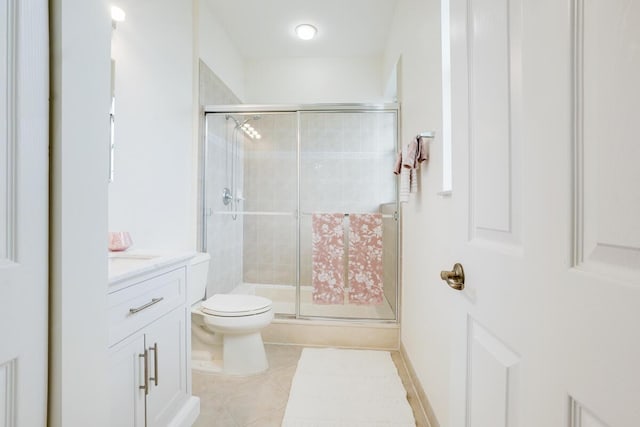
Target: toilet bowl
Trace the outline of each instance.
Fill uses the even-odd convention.
[[[203,317],[204,325],[211,331],[222,335],[222,372],[234,375],[245,375],[262,372],[268,368],[268,364],[261,335],[261,330],[270,324],[273,318],[272,302],[265,298],[253,295],[227,294],[216,294],[201,303],[199,307],[199,312]]]
[[[269,299],[253,295],[231,294],[216,294],[204,300],[201,298],[205,294],[209,260],[209,254],[200,254],[192,260],[190,283],[190,293],[189,297],[192,304],[192,334],[193,352],[192,369],[234,375],[248,375],[262,372],[269,368],[260,331],[270,324],[273,319],[272,303]],[[222,353],[217,349],[221,343]]]

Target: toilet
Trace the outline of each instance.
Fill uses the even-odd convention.
[[[192,369],[234,375],[249,375],[262,372],[269,368],[261,335],[261,330],[270,324],[273,319],[272,301],[266,298],[254,295],[232,294],[216,294],[204,300],[210,257],[208,253],[200,253],[192,259],[188,294],[192,315]]]

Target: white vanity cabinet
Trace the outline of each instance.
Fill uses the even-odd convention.
[[[137,427],[145,427],[145,411],[146,397],[144,391],[139,389],[140,385],[144,384],[144,373],[143,362],[138,356],[146,349],[144,335],[136,335],[110,348],[109,365],[110,409],[110,426]]]
[[[146,403],[147,426],[167,426],[178,412],[188,396],[186,388],[186,373],[184,364],[185,330],[185,311],[181,308],[173,311],[148,327],[145,333],[145,344],[148,351],[148,393]]]
[[[110,405],[110,425],[114,427],[142,427],[191,426],[199,412],[199,398],[191,396],[190,363],[190,314],[186,302],[186,289],[187,272],[186,259],[180,263],[166,265],[162,268],[150,269],[142,274],[124,275],[117,283],[110,283],[108,296]]]

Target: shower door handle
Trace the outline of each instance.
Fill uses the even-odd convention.
[[[465,277],[463,268],[460,263],[456,263],[454,266],[452,271],[441,271],[440,276],[442,280],[446,281],[451,288],[459,291],[464,289]]]

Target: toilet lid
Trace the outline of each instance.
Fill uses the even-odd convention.
[[[246,316],[264,313],[272,308],[272,301],[266,298],[254,295],[232,294],[216,294],[201,303],[201,311],[207,314],[218,316],[233,317]]]

